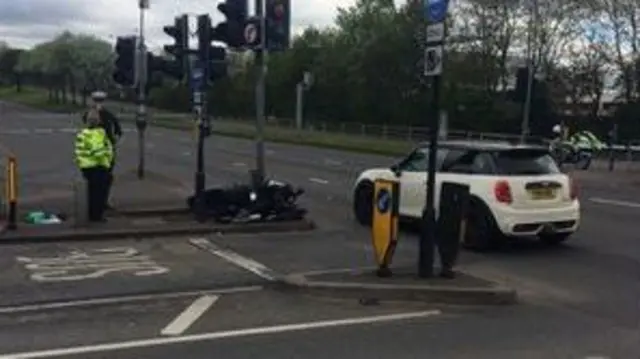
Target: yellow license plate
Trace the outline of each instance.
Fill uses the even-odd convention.
[[[555,198],[555,190],[551,188],[541,188],[537,189],[531,189],[528,191],[532,199],[536,200],[540,200],[551,199]]]

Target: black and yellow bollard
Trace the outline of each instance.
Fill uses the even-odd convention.
[[[399,213],[399,183],[395,181],[385,180],[375,180],[374,185],[373,212],[372,225],[372,242],[378,267],[377,274],[380,277],[387,277],[393,275],[389,267],[398,241]]]
[[[6,192],[7,204],[8,208],[7,211],[7,215],[8,219],[6,228],[10,230],[17,230],[17,162],[14,156],[9,157],[6,169]]]

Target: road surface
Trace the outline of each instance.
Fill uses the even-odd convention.
[[[292,182],[307,188],[304,201],[321,228],[313,234],[224,237],[219,236],[203,239],[248,259],[235,264],[193,246],[194,238],[152,239],[137,242],[115,241],[111,243],[4,246],[0,258],[3,274],[3,287],[5,315],[0,323],[0,353],[32,352],[15,358],[49,357],[80,358],[118,357],[199,358],[301,357],[400,358],[638,358],[640,351],[640,249],[636,227],[640,212],[640,189],[630,185],[614,188],[600,180],[585,181],[582,187],[583,221],[581,229],[566,246],[549,250],[535,243],[519,243],[499,252],[486,254],[463,252],[460,266],[518,288],[523,303],[514,307],[467,308],[383,303],[377,306],[364,306],[356,302],[323,300],[309,297],[285,295],[263,288],[270,280],[246,269],[246,263],[257,263],[285,273],[367,266],[371,261],[367,231],[354,224],[350,208],[351,186],[360,169],[391,164],[390,158],[284,145],[267,144],[267,172],[276,179]],[[36,112],[14,106],[6,106],[0,118],[0,143],[18,153],[25,197],[63,194],[74,171],[70,158],[74,121],[67,117]],[[130,247],[160,266],[169,267],[166,273],[137,276],[135,270],[120,270],[105,276],[71,282],[37,282],[26,258],[45,257],[45,253],[58,259],[116,247]],[[193,181],[194,143],[189,133],[151,128],[147,137],[148,170],[170,174],[189,184]],[[214,137],[207,142],[207,179],[210,185],[248,180],[248,171],[254,164],[252,143],[244,140]],[[219,297],[180,335],[163,335],[162,330],[195,302],[207,303],[206,295]],[[119,152],[120,168],[136,168],[136,133],[128,132]],[[415,234],[403,233],[396,263],[413,263],[415,259]],[[116,298],[114,303],[82,302],[96,296]],[[204,289],[231,293],[204,293]],[[65,351],[48,351],[58,348],[72,348]],[[59,303],[49,307],[42,303]]]

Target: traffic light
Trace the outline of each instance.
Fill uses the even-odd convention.
[[[244,30],[248,15],[248,0],[227,0],[223,3],[218,4],[217,8],[225,17],[225,21],[220,23],[213,29],[212,40],[219,41],[224,43],[231,48],[238,49],[245,47]]]
[[[147,64],[146,85],[144,90],[146,95],[148,95],[151,89],[154,88],[161,87],[163,83],[162,78],[159,72],[163,72],[166,67],[167,60],[160,57],[152,54],[150,51],[146,53],[147,60]],[[137,95],[140,88],[136,87],[136,93]]]
[[[291,5],[290,0],[266,0],[266,17],[265,21],[266,25],[266,46],[268,50],[272,52],[277,51],[284,51],[288,49],[290,45],[291,9]]]
[[[198,31],[198,56],[201,62],[204,66],[203,71],[204,69],[205,76],[209,81],[214,82],[226,75],[226,51],[224,47],[218,46],[214,46],[211,44],[215,37],[215,30],[212,25],[209,15],[205,14],[197,17]]]
[[[174,60],[175,61],[166,63],[163,69],[164,72],[180,81],[184,76],[185,65],[188,57],[188,18],[186,14],[175,18],[173,26],[167,26],[163,27],[163,31],[175,40],[172,45],[164,45],[164,51],[173,56]]]
[[[115,46],[116,57],[115,64],[115,70],[113,74],[113,81],[122,86],[129,87],[134,86],[136,82],[135,65],[136,45],[137,39],[134,35],[129,37],[118,37]]]

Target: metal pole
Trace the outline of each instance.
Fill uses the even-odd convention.
[[[205,86],[204,81],[207,81],[204,77],[204,62],[208,59],[200,59],[194,58],[189,62],[188,73],[189,78],[193,78],[193,100],[194,108],[198,129],[196,156],[195,191],[195,197],[199,199],[204,191],[205,185],[204,156],[204,144],[206,136],[205,127],[205,110],[206,106],[205,101]],[[200,73],[200,80],[195,80],[194,72]]]
[[[440,83],[441,75],[434,76],[432,85],[431,114],[433,127],[430,132],[430,139],[428,161],[428,172],[426,184],[426,202],[422,216],[422,227],[419,245],[419,255],[418,272],[420,277],[425,278],[433,276],[434,249],[436,242],[436,225],[435,192],[436,155],[438,147],[438,140],[440,129]]]
[[[533,90],[534,70],[535,65],[533,44],[535,39],[537,39],[538,8],[538,4],[537,0],[531,0],[532,4],[528,35],[527,36],[527,50],[528,54],[527,58],[528,64],[528,74],[527,89],[525,101],[523,108],[523,116],[521,128],[521,135],[520,142],[525,143],[530,131],[529,127],[530,123],[531,110],[532,94]]]
[[[609,161],[608,168],[609,172],[614,171],[615,163],[615,151],[613,146],[617,143],[618,124],[614,122],[612,129],[610,130],[609,141]]]
[[[147,125],[146,116],[146,100],[145,96],[147,68],[147,60],[144,33],[145,13],[145,9],[149,5],[144,1],[139,1],[139,40],[138,53],[139,59],[138,88],[138,105],[136,122],[138,133],[138,162],[137,175],[139,179],[143,179],[145,170],[145,160],[144,156],[145,144],[145,130]]]
[[[438,135],[440,140],[447,140],[448,136],[448,113],[445,111],[440,111],[440,115],[439,120],[440,122],[439,133]]]
[[[260,182],[265,179],[264,139],[266,83],[266,76],[267,68],[266,57],[268,56],[266,44],[266,16],[264,16],[264,0],[255,0],[256,10],[256,14],[260,19],[260,32],[261,44],[259,48],[256,52],[257,75],[256,92],[256,145],[256,173]]]
[[[304,88],[304,84],[300,83],[299,82],[296,86],[296,128],[301,131],[303,124],[303,100]]]

